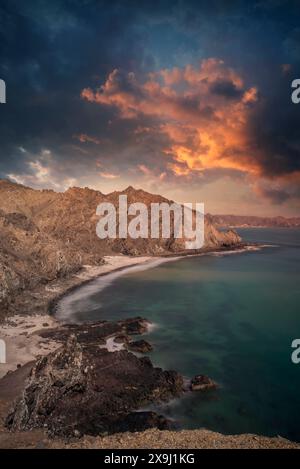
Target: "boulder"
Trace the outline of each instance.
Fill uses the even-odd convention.
[[[217,385],[212,379],[205,375],[196,375],[191,381],[190,385],[190,389],[193,391],[207,391],[212,390],[217,388]]]
[[[151,344],[145,340],[142,339],[137,341],[129,342],[127,345],[128,350],[135,352],[142,353],[152,352],[153,348]]]

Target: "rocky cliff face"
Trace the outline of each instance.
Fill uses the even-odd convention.
[[[154,426],[165,429],[168,424],[167,420],[153,412],[135,413],[138,408],[157,402],[165,401],[183,394],[183,378],[174,371],[164,371],[153,366],[147,357],[139,358],[124,350],[113,353],[99,347],[99,343],[94,343],[95,338],[93,333],[93,343],[82,341],[74,332],[60,349],[38,360],[34,366],[21,396],[5,423],[12,430],[31,430],[35,428],[45,428],[50,435],[77,436],[84,434],[98,435],[104,432],[115,433],[113,432],[132,430],[138,431]]]
[[[47,190],[39,191],[0,179],[0,308],[4,309],[17,292],[25,288],[30,289],[40,283],[46,283],[56,278],[69,275],[85,264],[99,265],[104,255],[119,253],[134,255],[166,255],[184,251],[184,239],[144,239],[128,239],[100,240],[96,234],[96,226],[99,218],[96,214],[96,209],[100,202],[113,202],[117,207],[120,194],[127,194],[128,203],[142,202],[149,206],[153,202],[169,202],[166,198],[129,187],[123,192],[115,192],[105,195],[100,192],[86,188],[71,188],[62,194]],[[226,233],[218,231],[211,222],[210,217],[205,218],[205,249],[221,248],[238,244],[242,241],[235,232],[230,231]]]
[[[5,213],[0,209],[0,309],[4,309],[8,308],[15,294],[25,289],[30,289],[41,283],[45,284],[56,278],[66,276],[74,272],[80,268],[81,264],[81,257],[77,250],[66,244],[61,240],[53,238],[46,232],[42,232],[35,223],[22,213]]]

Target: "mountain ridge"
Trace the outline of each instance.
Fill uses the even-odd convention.
[[[278,216],[268,217],[249,215],[214,215],[208,214],[215,226],[220,227],[285,227],[287,228],[292,227],[300,227],[300,217],[290,217]]]
[[[168,202],[168,199],[130,186],[123,191],[117,191],[107,194],[88,188],[70,188],[64,192],[57,192],[50,190],[37,190],[5,180],[0,180],[0,306],[2,310],[13,309],[14,296],[27,289],[31,289],[41,284],[46,284],[56,279],[68,277],[81,269],[83,265],[100,266],[105,255],[124,254],[134,256],[161,256],[183,253],[185,249],[185,238],[177,239],[171,234],[170,239],[108,239],[102,240],[97,237],[96,228],[99,218],[95,211],[100,202],[110,202],[118,206],[118,196],[125,193],[128,198],[128,204],[135,202],[143,202],[148,206],[153,202]],[[215,249],[232,247],[241,244],[241,238],[233,231],[221,232],[216,229],[208,217],[205,217],[205,249]]]

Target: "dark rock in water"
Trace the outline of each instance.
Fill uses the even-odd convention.
[[[127,334],[132,335],[138,335],[143,334],[147,332],[149,328],[149,321],[140,317],[136,317],[138,318],[128,319],[123,321],[119,321],[118,324],[124,325],[122,326],[125,327]]]
[[[138,317],[136,318],[131,318],[115,322],[111,321],[102,321],[86,324],[67,324],[55,329],[49,329],[41,331],[39,335],[44,338],[48,338],[65,343],[72,334],[75,334],[79,343],[84,344],[101,344],[105,343],[106,338],[110,336],[123,336],[128,341],[128,335],[139,335],[147,332],[149,324],[144,318]]]
[[[190,389],[193,391],[205,391],[212,390],[217,388],[217,385],[212,379],[205,375],[196,375],[191,381],[190,385]]]
[[[95,435],[105,432],[114,432],[125,426],[130,431],[130,422],[134,422],[132,429],[141,428],[150,422],[163,425],[162,420],[153,415],[136,416],[131,413],[144,406],[154,402],[166,401],[174,397],[180,396],[183,391],[183,379],[176,371],[164,371],[159,368],[155,368],[147,357],[140,358],[124,350],[112,353],[94,344],[81,343],[73,334],[62,347],[37,361],[31,372],[21,397],[17,402],[13,410],[6,420],[6,426],[12,430],[29,430],[33,428],[46,428],[50,435],[74,436],[76,434],[88,434]]]
[[[139,341],[130,342],[127,346],[128,350],[135,352],[142,353],[146,353],[152,351],[153,349],[152,345],[148,342],[144,340],[137,340]]]

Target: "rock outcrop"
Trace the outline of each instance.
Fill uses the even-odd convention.
[[[131,340],[131,336],[144,334],[148,331],[150,323],[145,319],[141,317],[136,317],[117,321],[98,321],[93,323],[83,324],[66,324],[62,325],[58,328],[44,330],[39,332],[39,335],[43,338],[53,340],[57,342],[64,343],[68,340],[71,335],[75,335],[79,343],[83,345],[94,344],[94,345],[105,344],[107,338],[113,337],[116,342],[128,344]]]
[[[168,428],[168,420],[152,412],[135,413],[137,409],[155,402],[166,401],[181,394],[183,390],[183,379],[176,371],[164,371],[153,366],[147,357],[139,358],[124,350],[111,353],[94,343],[82,343],[75,335],[70,335],[65,345],[54,352],[38,360],[32,370],[23,393],[5,423],[11,431],[45,428],[49,435],[78,436],[85,434],[96,435],[129,430],[138,431],[151,427]]]
[[[213,390],[217,388],[217,385],[212,379],[205,375],[196,375],[191,381],[190,386],[190,390],[193,391],[208,391]]]
[[[127,348],[131,351],[139,353],[147,353],[152,351],[153,349],[152,345],[148,342],[143,339],[141,340],[129,342],[127,345]]]

